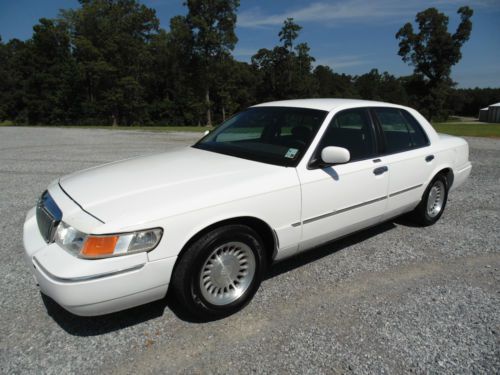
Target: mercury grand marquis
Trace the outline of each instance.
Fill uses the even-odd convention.
[[[201,318],[218,318],[235,312],[249,302],[259,287],[267,266],[274,262],[368,227],[406,213],[423,226],[434,224],[442,215],[450,192],[464,183],[471,170],[466,140],[437,133],[421,114],[410,108],[381,102],[335,99],[308,99],[272,102],[253,106],[228,120],[190,147],[158,154],[115,162],[71,174],[52,182],[26,217],[23,238],[26,260],[42,292],[73,314],[88,316],[106,314],[164,298],[169,287],[186,311]]]

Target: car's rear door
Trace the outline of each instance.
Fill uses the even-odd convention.
[[[434,156],[430,151],[430,144],[428,138],[418,122],[404,109],[384,107],[371,108],[371,113],[380,135],[382,145],[380,158],[388,168],[389,176],[388,203],[386,217],[396,216],[413,208],[418,204],[426,187],[425,183],[433,169]]]
[[[302,221],[294,225],[302,225],[302,239],[300,248],[304,249],[341,236],[359,229],[379,222],[383,216],[386,208],[389,179],[386,165],[378,159],[378,151],[377,138],[368,108],[355,108],[341,111],[334,116],[317,147],[313,159],[318,158],[322,149],[327,146],[336,146],[348,148],[351,155],[351,161],[345,164],[326,167],[315,166],[314,161],[306,165],[299,166],[297,170],[301,184],[302,194]]]

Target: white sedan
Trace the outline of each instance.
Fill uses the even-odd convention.
[[[28,212],[24,227],[25,257],[43,293],[74,314],[89,316],[109,313],[163,298],[169,288],[173,289],[180,303],[192,314],[205,319],[212,319],[233,313],[248,303],[258,288],[268,265],[276,261],[406,213],[423,225],[434,224],[443,213],[449,192],[464,183],[471,170],[468,154],[468,144],[463,139],[437,133],[417,111],[403,106],[370,101],[331,99],[310,99],[273,102],[254,106],[234,116],[192,146],[179,150],[116,162],[78,172],[54,181],[42,195],[37,205]]]

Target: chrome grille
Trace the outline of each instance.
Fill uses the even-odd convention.
[[[49,243],[53,241],[55,230],[62,218],[62,213],[58,206],[47,191],[45,191],[40,198],[37,205],[36,212],[36,216],[39,229],[41,234],[45,241],[45,242]]]

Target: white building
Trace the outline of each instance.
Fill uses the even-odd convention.
[[[493,123],[500,123],[500,101],[499,103],[493,104],[486,108],[480,109],[479,114],[479,121]]]

